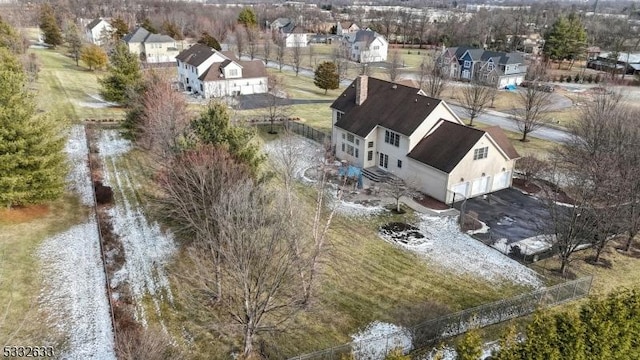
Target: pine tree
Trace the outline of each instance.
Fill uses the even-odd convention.
[[[560,16],[554,23],[549,31],[545,35],[545,42],[543,52],[549,59],[556,61],[571,60],[571,63],[581,57],[584,52],[586,44],[586,31],[580,20],[574,13],[568,17]]]
[[[32,96],[28,93],[25,85],[26,77],[22,65],[8,50],[0,47],[0,205],[10,207],[44,202],[56,199],[62,194],[64,189],[65,161],[63,150],[65,142],[58,122],[48,116],[36,116],[35,103]]]
[[[460,360],[476,360],[480,358],[482,354],[482,342],[479,331],[477,329],[473,329],[468,331],[456,345],[457,359]]]
[[[249,27],[257,25],[257,18],[255,13],[252,8],[246,7],[241,10],[241,11],[238,17],[238,22],[246,27]]]
[[[314,74],[314,84],[318,87],[325,90],[325,95],[329,89],[338,89],[339,85],[339,75],[335,63],[331,62],[324,62],[319,65]]]
[[[116,45],[113,53],[110,58],[110,64],[108,68],[109,73],[106,77],[99,80],[101,87],[100,94],[105,100],[119,103],[124,105],[128,105],[131,98],[139,90],[142,85],[142,75],[139,62],[136,55],[128,51],[127,44],[120,43]]]
[[[147,30],[152,33],[158,33],[157,29],[154,27],[149,18],[145,18],[141,24],[139,25],[143,28]]]
[[[557,342],[557,336],[553,318],[540,313],[536,313],[533,319],[528,325],[526,333],[526,338],[523,345],[524,354],[525,356],[522,360],[561,360],[559,351],[556,346]]]
[[[44,34],[44,42],[54,47],[62,44],[63,40],[60,28],[57,23],[53,9],[48,3],[44,3],[41,8],[40,19],[40,28]]]
[[[248,165],[255,176],[260,165],[264,162],[265,158],[260,152],[260,148],[254,142],[255,134],[251,129],[232,125],[230,121],[230,117],[225,104],[217,102],[214,102],[197,118],[191,122],[191,127],[199,141],[206,144],[226,147],[229,152],[240,161]]]
[[[24,53],[25,49],[25,44],[22,37],[15,29],[2,19],[0,15],[0,48],[5,48],[9,49],[13,53],[20,54]]]
[[[198,43],[203,44],[212,48],[219,51],[221,50],[221,47],[217,39],[216,39],[207,32],[203,32],[201,37],[198,41]]]
[[[114,37],[118,40],[122,39],[129,31],[129,28],[125,21],[120,17],[118,17],[113,20],[111,24],[114,29]]]

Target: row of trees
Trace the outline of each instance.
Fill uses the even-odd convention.
[[[16,30],[0,18],[0,81],[0,205],[7,207],[26,205],[45,202],[56,199],[63,193],[65,174],[65,157],[63,151],[65,140],[62,127],[64,120],[47,113],[38,114],[33,94],[27,89],[27,72],[14,52],[23,50],[21,37]]]

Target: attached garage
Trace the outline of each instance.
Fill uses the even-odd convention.
[[[496,174],[493,180],[493,184],[491,190],[491,191],[495,191],[507,188],[510,186],[511,173],[512,172],[508,170],[503,172]]]
[[[491,176],[483,176],[483,177],[475,179],[472,181],[471,192],[470,197],[472,197],[483,194],[489,191],[490,177]]]
[[[463,182],[456,184],[451,187],[451,192],[453,192],[457,198],[460,195],[466,197],[468,196],[468,192],[469,184],[468,182]]]

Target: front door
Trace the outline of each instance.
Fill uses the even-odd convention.
[[[388,155],[381,153],[379,155],[379,166],[384,168],[388,168]]]

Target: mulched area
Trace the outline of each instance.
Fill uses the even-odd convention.
[[[527,182],[523,179],[519,178],[513,178],[512,185],[516,188],[527,193],[532,194],[538,193],[541,189],[538,185],[534,184],[531,182]]]
[[[552,190],[557,192],[557,197],[556,201],[567,204],[574,204],[574,200],[564,191],[548,181],[537,179],[535,181],[531,181],[525,184],[524,179],[518,178],[513,178],[512,184],[514,188],[516,188],[529,194],[535,194],[539,197],[543,198],[546,197],[544,191],[541,191],[543,187],[547,187],[548,190]],[[552,191],[547,191],[547,193],[551,193]]]
[[[436,210],[446,210],[450,208],[448,205],[436,199],[425,194],[422,193],[418,196],[413,198],[414,201],[425,207]]]

